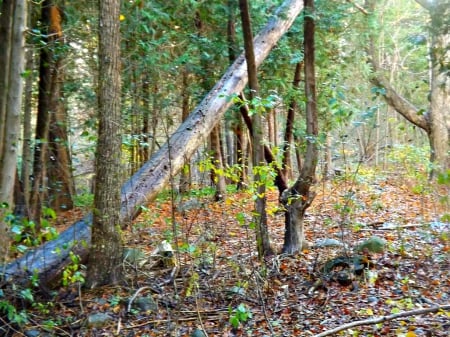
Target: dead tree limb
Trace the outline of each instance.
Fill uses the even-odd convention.
[[[368,325],[372,325],[401,318],[420,315],[437,312],[441,310],[450,310],[450,305],[443,305],[441,306],[436,306],[428,308],[417,309],[398,313],[386,316],[376,317],[368,319],[362,320],[357,321],[345,324],[313,336],[314,337],[322,337],[332,335],[340,331],[346,330],[357,326]]]

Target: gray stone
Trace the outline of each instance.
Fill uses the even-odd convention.
[[[87,318],[87,327],[90,328],[101,328],[105,326],[111,321],[112,321],[112,317],[109,315],[105,313],[93,313],[95,314],[90,314]]]
[[[142,263],[141,262],[146,260],[146,256],[144,251],[140,249],[136,248],[125,248],[123,252],[123,260],[133,265],[138,264]]]
[[[191,337],[206,337],[205,333],[200,329],[195,329],[197,330],[194,330],[190,336]]]
[[[151,311],[154,312],[158,310],[158,305],[151,296],[144,296],[146,297],[141,297],[137,298],[134,302],[134,307],[139,310],[145,312]]]
[[[368,303],[373,304],[374,304],[378,303],[379,299],[375,296],[369,296],[367,299]]]
[[[326,239],[317,240],[314,246],[314,247],[318,248],[329,247],[341,247],[345,245],[340,241],[336,239],[328,239],[330,238]]]
[[[27,337],[38,337],[42,334],[41,333],[39,330],[31,329],[26,331],[25,330],[24,335]]]
[[[201,203],[199,199],[195,198],[191,198],[193,199],[189,199],[183,202],[180,202],[177,206],[177,211],[182,213],[187,212],[191,210],[198,209],[202,208],[203,204]]]
[[[357,246],[356,251],[357,252],[364,252],[366,249],[368,252],[375,253],[383,253],[385,249],[386,244],[385,240],[381,238],[376,236],[373,236],[363,242],[359,245]]]

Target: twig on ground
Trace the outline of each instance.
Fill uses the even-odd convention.
[[[195,300],[197,312],[198,319],[203,332],[204,333],[206,337],[208,337],[201,315],[199,307],[198,298],[198,296],[195,296]],[[197,286],[197,295],[199,291],[199,289],[198,284]]]
[[[260,300],[261,305],[265,319],[268,325],[268,327],[271,333],[271,336],[275,336],[275,335],[271,322],[267,313],[265,301],[265,299],[263,295],[260,286],[259,288],[259,283],[256,276],[257,274],[261,279],[261,275],[259,274],[260,273],[256,274],[256,270],[254,270],[255,282],[257,286],[256,289],[258,296]]]
[[[417,309],[398,313],[386,316],[376,317],[368,319],[362,320],[357,321],[345,324],[313,336],[314,337],[322,337],[331,335],[343,330],[358,326],[365,325],[371,325],[393,320],[404,317],[414,316],[436,312],[440,310],[450,310],[450,304],[448,305],[444,305],[427,308]]]
[[[147,289],[151,289],[151,287],[146,286],[142,286],[144,287],[139,288],[131,298],[130,298],[127,309],[127,312],[130,312],[131,310],[132,304],[135,299],[138,295],[139,293]]]

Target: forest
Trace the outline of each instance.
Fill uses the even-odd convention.
[[[0,336],[141,336],[207,337],[218,336],[400,336],[448,336],[450,332],[450,0],[232,0],[126,1],[0,0],[0,332]]]

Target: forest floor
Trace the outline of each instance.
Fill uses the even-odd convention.
[[[43,331],[50,328],[53,333],[38,336],[192,336],[314,336],[347,323],[380,317],[417,309],[450,304],[450,229],[448,220],[442,220],[442,216],[449,213],[448,205],[438,202],[439,194],[435,190],[416,193],[421,189],[405,180],[392,177],[367,179],[358,182],[341,179],[316,186],[317,195],[305,218],[306,237],[311,246],[295,256],[278,254],[259,261],[255,246],[255,233],[251,226],[252,196],[245,192],[230,193],[222,202],[212,202],[212,196],[192,193],[183,199],[160,198],[148,206],[125,233],[127,250],[134,254],[132,259],[125,259],[126,285],[89,290],[75,287],[60,289],[55,305],[33,309],[33,322],[22,331]],[[337,334],[344,336],[450,336],[450,315],[448,310],[351,327]],[[381,237],[386,244],[381,252],[364,252],[369,264],[359,275],[352,275],[348,283],[337,281],[332,270],[324,271],[324,265],[338,256],[354,256],[354,246],[373,236]],[[284,233],[284,215],[278,210],[277,191],[268,193],[268,219],[272,245],[277,252],[281,251]],[[154,253],[164,239],[174,248],[174,255],[161,258]],[[91,318],[101,312],[107,321],[97,325]],[[337,269],[349,267],[336,264]]]

